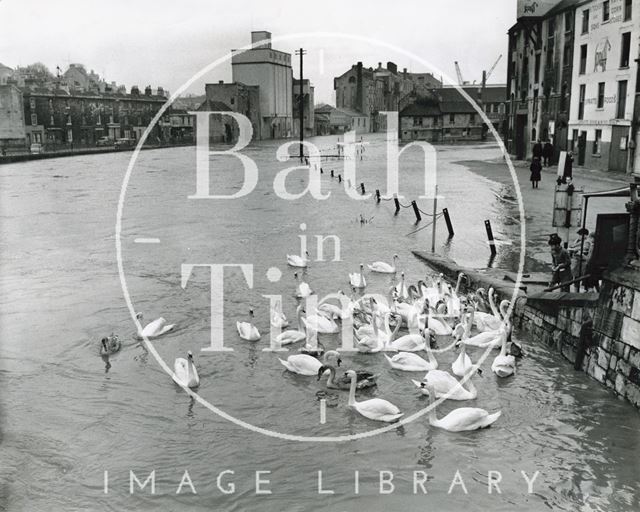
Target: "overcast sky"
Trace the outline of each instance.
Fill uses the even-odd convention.
[[[459,60],[465,81],[481,80],[482,71],[491,67],[499,55],[504,54],[489,82],[506,82],[507,29],[515,22],[516,0],[409,0],[381,1],[325,0],[310,2],[287,0],[258,1],[254,0],[188,0],[176,1],[154,0],[0,0],[0,62],[11,67],[41,61],[53,71],[58,64],[64,71],[70,62],[83,63],[110,81],[129,86],[161,85],[173,92],[201,68],[226,54],[230,50],[250,43],[250,30],[272,31],[273,37],[306,32],[333,32],[361,36],[386,42],[418,56],[455,79],[454,61]],[[333,77],[341,74],[360,59],[366,67],[376,67],[378,62],[391,61],[414,72],[433,71],[416,60],[381,46],[337,38],[302,38],[273,43],[274,48],[292,52],[301,46],[309,50],[303,69],[316,88],[316,103],[333,101]],[[231,79],[230,63],[225,63],[193,86],[189,92],[203,94],[203,82]],[[298,73],[298,61],[294,59],[294,74]]]

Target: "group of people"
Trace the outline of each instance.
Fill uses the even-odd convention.
[[[551,166],[554,163],[555,149],[553,145],[550,141],[546,141],[543,145],[539,139],[534,145],[532,149],[532,161],[530,167],[530,180],[534,189],[539,188],[539,183],[541,179],[542,168]],[[558,178],[558,184],[567,182],[572,179],[573,155],[569,150],[566,156],[563,172],[563,176]]]
[[[561,290],[565,292],[570,292],[570,284],[573,280],[589,274],[591,259],[595,243],[595,235],[585,228],[582,228],[576,232],[578,236],[567,249],[562,247],[562,239],[556,234],[551,235],[548,243],[551,247],[552,263],[552,277],[550,286],[562,284]],[[574,283],[575,291],[579,293],[581,281],[586,291],[593,289],[599,290],[598,280],[592,277],[589,277],[580,281]]]

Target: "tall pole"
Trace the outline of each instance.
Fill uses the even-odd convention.
[[[301,163],[304,158],[304,148],[303,144],[304,138],[304,104],[303,81],[303,57],[306,52],[302,47],[294,53],[300,56],[300,65],[299,88],[299,138],[300,142],[299,147],[299,156]]]
[[[434,253],[435,251],[436,236],[437,204],[438,187],[436,184],[434,191],[433,205],[432,236],[431,252]]]

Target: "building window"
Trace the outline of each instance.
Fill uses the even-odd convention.
[[[455,114],[449,114],[449,124],[455,125]]]
[[[569,32],[572,31],[573,25],[573,11],[567,11],[564,16],[565,26],[565,32]]]
[[[620,68],[629,68],[630,54],[631,32],[627,32],[622,34],[621,47],[621,53]]]
[[[624,21],[628,21],[631,20],[632,16],[632,0],[625,0],[624,11]]]
[[[618,82],[618,98],[616,119],[624,119],[625,117],[626,104],[627,88],[627,81],[623,80]]]
[[[571,51],[572,47],[571,43],[566,42],[564,46],[563,51],[563,66],[566,67],[570,66],[572,57],[571,56]]]
[[[235,101],[235,99],[233,96],[230,100],[231,105],[234,105]]]
[[[539,83],[540,75],[540,54],[536,54],[535,56],[534,79],[534,83]]]
[[[598,84],[598,88],[597,107],[598,109],[602,109],[604,107],[605,85],[605,84],[606,83],[602,82]]]
[[[54,117],[52,114],[50,117],[50,126],[54,126],[55,124]]]
[[[587,85],[584,84],[580,85],[579,93],[578,118],[581,121],[584,117],[584,106],[586,91],[586,86]]]
[[[582,13],[582,28],[581,33],[584,34],[588,33],[589,29],[589,9],[585,9]]]
[[[602,130],[600,129],[596,129],[595,132],[595,138],[593,142],[593,154],[596,155],[600,155],[601,147]]]
[[[579,74],[585,74],[586,70],[587,60],[587,50],[588,52],[587,44],[583,44],[580,48],[580,55]]]
[[[576,145],[578,137],[578,130],[574,129],[573,131],[572,129],[572,139],[570,142],[570,147],[571,151],[575,151],[576,149]]]
[[[36,98],[31,97],[30,100],[30,107],[31,109],[35,109],[36,104],[35,99]]]
[[[31,122],[32,126],[36,126],[38,124],[37,121],[37,114],[33,113],[32,115],[31,113]]]
[[[475,114],[473,113],[472,112],[469,116],[469,122],[471,125],[475,124]]]
[[[610,3],[608,0],[603,2],[602,7],[602,18],[603,22],[605,22],[609,21],[610,15]]]
[[[423,118],[421,117],[414,117],[413,122],[414,126],[422,126],[423,124]]]

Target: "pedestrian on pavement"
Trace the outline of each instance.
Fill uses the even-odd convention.
[[[531,175],[530,176],[530,180],[532,183],[532,188],[537,189],[539,182],[541,179],[541,175],[542,165],[540,159],[536,157],[534,157],[530,166]]]
[[[570,282],[573,278],[571,270],[571,259],[568,252],[561,246],[562,241],[557,234],[552,234],[548,243],[551,247],[552,263],[552,270],[553,272],[550,286],[558,284],[562,284]],[[570,285],[566,284],[560,288],[564,292],[570,292]]]
[[[536,143],[534,145],[532,149],[532,155],[533,157],[542,158],[543,148],[540,140],[538,139]]]
[[[567,179],[572,179],[573,156],[573,152],[569,151],[566,156],[564,168],[563,173],[562,183],[567,183]]]
[[[588,292],[594,289],[598,292],[600,291],[600,288],[598,276],[593,273],[597,271],[594,266],[593,257],[595,246],[595,233],[591,232],[589,235],[589,250],[586,257],[586,261],[583,273],[591,276],[584,280],[584,286],[586,291]]]
[[[554,148],[551,142],[548,139],[544,146],[542,151],[543,161],[543,166],[546,167],[550,166],[552,164],[554,153]]]
[[[589,230],[585,228],[582,228],[577,231],[578,236],[571,244],[568,249],[572,260],[571,269],[573,277],[576,278],[586,274],[586,267],[587,257],[590,251],[591,245],[590,239],[588,238]],[[574,283],[575,291],[579,293],[580,282]]]

